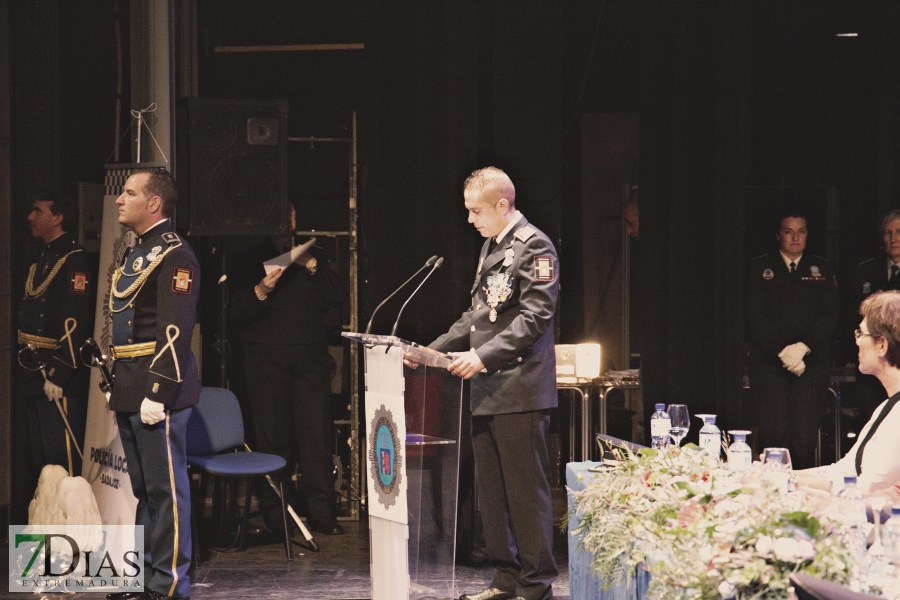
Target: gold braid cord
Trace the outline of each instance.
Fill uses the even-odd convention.
[[[47,289],[70,255],[83,250],[81,249],[76,249],[60,258],[56,263],[51,271],[41,284],[36,289],[34,286],[34,276],[36,271],[37,263],[33,263],[30,268],[25,287],[25,295],[27,299],[32,299],[40,297]]]
[[[171,246],[148,265],[131,285],[123,291],[118,291],[117,285],[119,280],[123,274],[122,267],[118,267],[113,273],[111,285],[111,293],[109,299],[109,309],[113,312],[121,312],[114,310],[114,298],[122,299],[128,298],[143,286],[150,274],[160,265],[167,254],[181,245],[176,246]]]

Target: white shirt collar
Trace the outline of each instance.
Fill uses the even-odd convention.
[[[498,244],[505,236],[523,216],[520,211],[516,210],[511,221],[508,224],[495,239]]]
[[[785,255],[783,251],[779,250],[781,256],[788,270],[790,270],[790,263],[793,262],[795,266],[799,267],[799,263],[802,258],[802,254],[795,259],[791,259]]]
[[[168,217],[167,217],[160,220],[155,223],[150,227],[142,234],[138,237],[144,237],[153,229],[158,226],[162,223],[169,220]]]

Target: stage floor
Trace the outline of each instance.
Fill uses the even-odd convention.
[[[278,599],[293,600],[337,600],[370,598],[369,563],[369,535],[367,521],[341,522],[347,533],[342,536],[315,535],[320,550],[317,554],[295,545],[295,559],[291,563],[285,559],[283,547],[276,538],[267,535],[265,539],[251,539],[252,545],[245,551],[203,551],[207,558],[199,569],[193,570],[191,594],[193,600]],[[554,584],[554,599],[569,600],[567,548],[566,536],[555,527],[554,552],[559,566],[560,576]],[[460,593],[483,590],[491,580],[493,569],[458,565],[455,573]],[[556,487],[554,491],[554,516],[557,524],[566,511],[564,489]],[[44,594],[46,598],[72,597],[76,600],[92,600],[106,597],[102,594],[80,593],[76,595]],[[8,593],[4,584],[0,597],[17,600],[42,598],[40,594]],[[8,549],[3,547],[4,562],[8,562]]]

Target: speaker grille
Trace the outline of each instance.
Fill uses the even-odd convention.
[[[182,197],[180,204],[188,207],[187,224],[183,219],[178,223],[193,235],[279,235],[288,231],[286,158],[287,154],[286,125],[287,101],[260,101],[187,98],[179,119],[178,166],[177,180]]]

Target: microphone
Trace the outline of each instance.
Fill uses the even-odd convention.
[[[394,336],[398,326],[401,315],[406,306],[412,298],[436,269],[440,268],[444,261],[443,257],[437,259],[432,268],[426,276],[405,302],[399,311],[398,316],[391,332],[391,336]]]
[[[379,304],[373,312],[369,322],[365,331],[365,334],[369,334],[371,330],[374,317],[378,311],[382,306],[425,269],[431,266],[440,259],[435,255],[428,259],[426,263],[407,280],[392,293]]]

